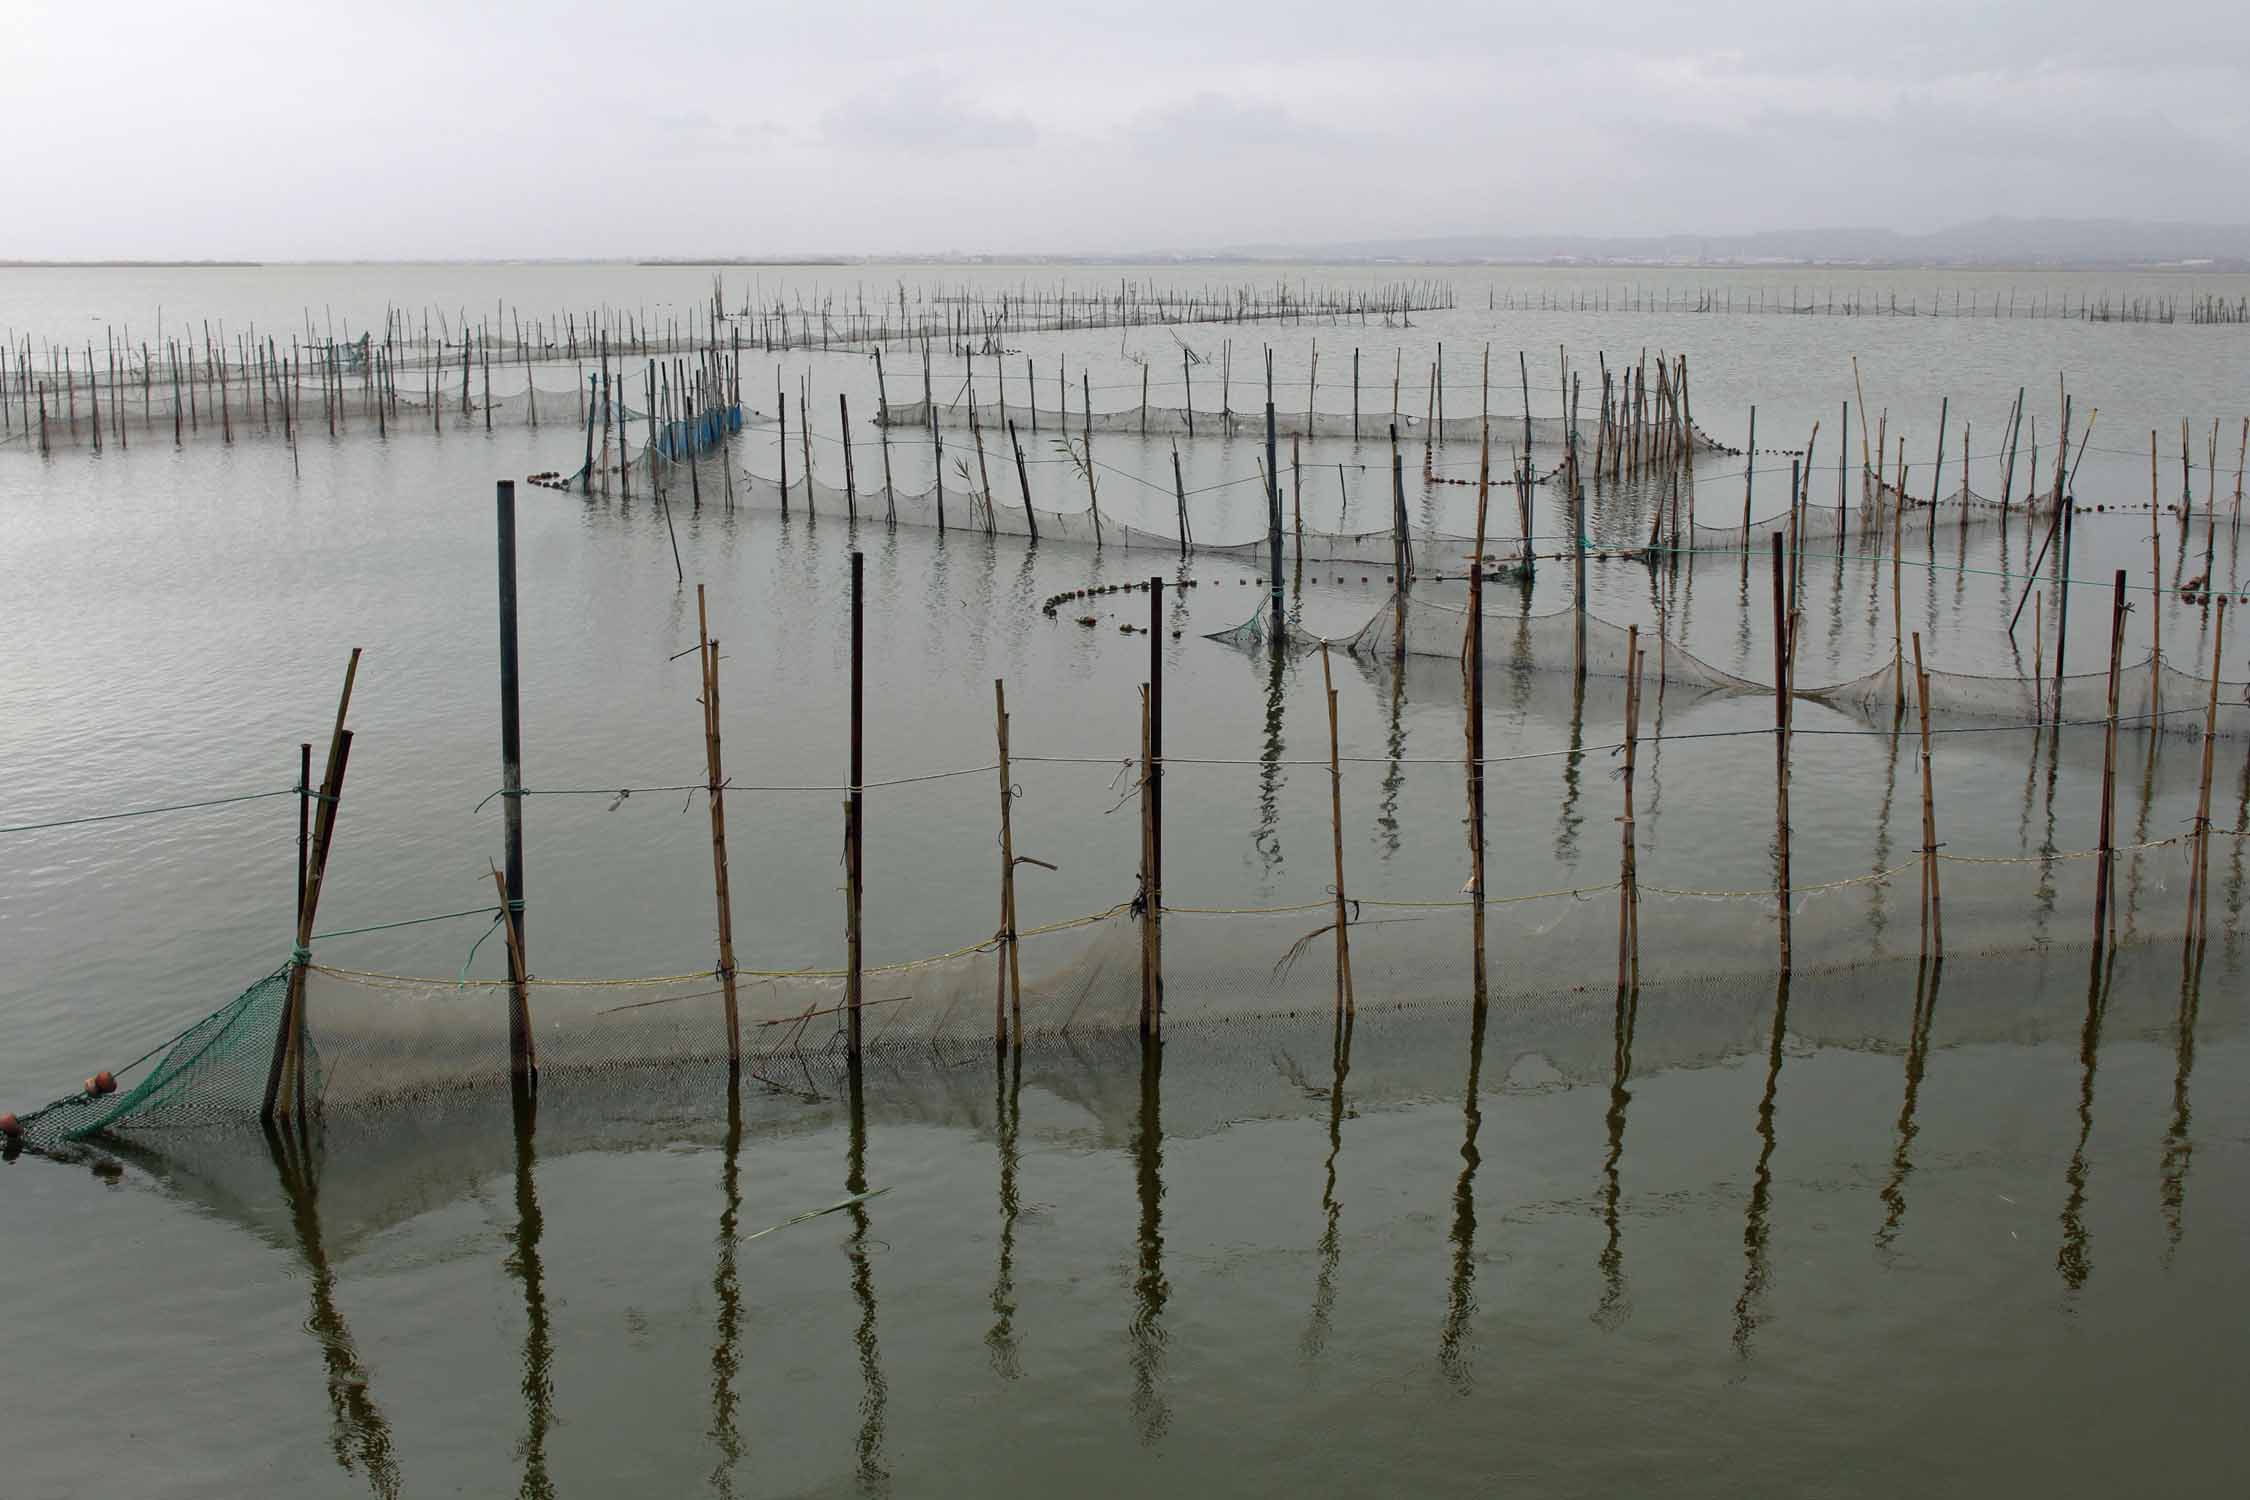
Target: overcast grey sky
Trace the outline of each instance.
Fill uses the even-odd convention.
[[[1843,224],[1922,230],[1990,214],[2250,219],[2250,7],[2239,0],[1992,0],[1988,3],[1608,0],[1582,7],[1399,0],[1128,0],[1089,14],[1067,4],[966,0],[940,7],[885,0],[746,6],[666,0],[0,0],[0,54],[10,99],[0,257],[463,257],[1127,250],[1520,230],[1596,233],[1714,232]]]

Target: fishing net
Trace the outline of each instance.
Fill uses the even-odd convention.
[[[1636,1045],[1645,1061],[1678,1064],[1726,1055],[1748,1045],[1763,1009],[1742,999],[1772,989],[1785,929],[1800,984],[1916,958],[1927,936],[1919,917],[1923,860],[1913,850],[1856,873],[1817,869],[1822,851],[1806,849],[1800,867],[1810,876],[1786,892],[1640,883],[1633,912],[1638,942],[1624,945],[1625,890],[1616,879],[1565,889],[1494,893],[1483,909],[1487,993],[1507,1021],[1511,1049],[1538,1051],[1567,1076],[1597,1076],[1605,1059],[1594,1035],[1577,1036],[1592,997],[1613,995],[1620,977],[1677,989],[1690,1003],[1643,1012],[1655,1025]],[[996,937],[930,959],[868,968],[863,979],[865,1048],[872,1058],[959,1055],[993,1044],[999,1010],[1018,1010],[1002,975],[1020,969],[1020,1035],[1025,1041],[1098,1045],[1139,1031],[1145,923],[1129,904],[1022,934],[1013,956]],[[330,1119],[381,1106],[456,1108],[508,1087],[508,982],[419,978],[312,965],[305,970],[310,1101]],[[1345,980],[1336,949],[1337,901],[1333,897],[1246,909],[1167,906],[1162,927],[1163,1026],[1172,1039],[1258,1036],[1260,1028],[1334,1012]],[[725,984],[711,971],[624,980],[532,980],[525,988],[542,1086],[576,1080],[661,1100],[726,1060]],[[39,1146],[249,1120],[258,1112],[289,975],[266,977],[173,1041],[136,1085],[111,1097],[73,1096],[27,1118],[27,1135]],[[2099,866],[2090,849],[1993,856],[1940,853],[1944,947],[1952,962],[1996,954],[2067,955],[2087,943]],[[1472,996],[1475,912],[1464,894],[1344,902],[1352,996],[1361,1016],[1458,1007]],[[847,1045],[846,979],[841,971],[739,972],[736,987],[745,1075],[779,1084],[799,1068],[832,1066]],[[2120,848],[2113,877],[2114,938],[2126,951],[2182,931],[2191,841],[2179,834]],[[2019,1008],[2012,983],[1978,995],[1969,1029],[2012,1036]],[[1896,1016],[1843,1010],[1833,1023],[1841,1040],[1895,1033]]]
[[[1503,672],[1573,674],[1581,661],[1587,676],[1621,680],[1629,675],[1632,634],[1594,615],[1566,609],[1536,615],[1484,612],[1483,653],[1487,668]],[[1467,606],[1422,594],[1395,591],[1389,601],[1358,629],[1325,642],[1367,662],[1415,656],[1466,659],[1470,615]],[[1771,688],[1716,667],[1651,631],[1639,636],[1645,678],[1707,693],[1766,693]],[[1262,612],[1236,627],[1207,638],[1246,648],[1261,646],[1274,636],[1270,615]],[[1323,638],[1285,620],[1278,638],[1290,650],[1318,650]]]
[[[2016,524],[2034,524],[2052,520],[2055,508],[2049,493],[2028,494],[2005,505],[1970,491],[1934,500],[1913,497],[1887,482],[1879,486],[1869,482],[1866,502],[1850,508],[1808,500],[1798,510],[1794,544],[1805,549],[1833,543],[1837,548],[1885,556],[1895,534],[1902,548],[1917,541]],[[1672,538],[1672,547],[1695,551],[1736,551],[1764,547],[1773,534],[1792,535],[1792,518],[1786,510],[1738,524],[1710,524],[1690,514],[1697,507],[1683,504],[1678,524],[1668,518],[1661,533]],[[1706,513],[1719,513],[1718,506],[1706,499],[1697,502]]]
[[[978,430],[1004,440],[1011,420],[1020,439],[1039,433],[1082,437],[1088,430],[1108,435],[1264,438],[1266,428],[1263,407],[1249,411],[1153,406],[1084,412],[996,402],[959,402],[937,406],[936,426],[942,430]],[[1383,439],[1394,424],[1401,438],[1453,443],[1477,443],[1489,428],[1495,447],[1504,451],[1510,446],[1561,447],[1571,440],[1572,426],[1565,418],[1533,416],[1527,422],[1522,412],[1439,418],[1396,412],[1339,413],[1317,409],[1288,411],[1276,408],[1273,428],[1277,438]],[[877,426],[927,432],[932,424],[929,402],[894,403],[877,414]],[[1581,432],[1580,445],[1592,451]]]
[[[2039,679],[1930,670],[1930,711],[1933,722],[1960,725],[2101,725],[2109,715],[2108,672]],[[1519,673],[1624,678],[1630,669],[1630,631],[1592,614],[1565,609],[1537,615],[1484,612],[1484,658],[1488,669]],[[2117,712],[2121,732],[2150,732],[2235,739],[2250,737],[2250,681],[2219,681],[2214,716],[2211,678],[2181,671],[2151,657],[2119,671]],[[1469,618],[1467,607],[1425,594],[1396,593],[1355,631],[1324,639],[1329,646],[1366,661],[1417,657],[1466,658]],[[1706,694],[1772,694],[1772,685],[1723,670],[1652,629],[1638,636],[1644,680]],[[1792,696],[1850,710],[1870,720],[1888,724],[1902,711],[1911,717],[1917,701],[1911,670],[1889,661],[1875,670],[1841,682],[1797,687]],[[1206,638],[1247,649],[1261,649],[1273,639],[1290,651],[1318,650],[1324,638],[1286,619],[1277,632],[1269,612],[1261,611],[1239,625]]]

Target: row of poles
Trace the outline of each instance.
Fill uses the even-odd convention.
[[[515,485],[503,480],[495,489],[504,866],[492,871],[507,950],[510,1076],[518,1090],[536,1089],[538,1067],[530,1013],[525,907]],[[311,745],[300,746],[299,868],[296,937],[262,1105],[265,1119],[309,1110],[305,983],[312,932],[333,842],[353,734],[346,723],[360,655],[355,647],[347,667],[319,789],[310,784]],[[1163,578],[1146,584],[1150,604],[1148,677],[1141,685],[1139,889],[1133,904],[1142,931],[1140,1033],[1160,1040],[1163,1010]],[[864,1044],[864,555],[854,551],[851,564],[850,781],[844,810],[847,955],[844,1002],[849,1052],[857,1059]],[[698,586],[698,647],[721,979],[730,1071],[740,1073],[741,1032],[726,831],[719,648]],[[1793,967],[1790,781],[1793,671],[1801,612],[1787,538],[1778,530],[1770,537],[1775,635],[1776,904],[1781,971]],[[1470,570],[1467,633],[1463,644],[1474,995],[1487,996],[1483,594],[1484,567]],[[1009,722],[1004,681],[994,682],[999,767],[1001,876],[994,1023],[995,1046],[1023,1039],[1021,970],[1015,880],[1019,864],[1052,865],[1014,852]],[[2096,957],[2114,937],[2115,782],[2127,574],[2119,569],[2114,584],[2093,930]],[[1634,791],[1644,655],[1637,626],[1629,630],[1619,889],[1619,983],[1637,985],[1639,971]],[[1922,807],[1921,898],[1922,956],[1943,955],[1943,914],[1929,715],[1929,679],[1918,631],[1913,636]],[[1336,1002],[1340,1017],[1355,1010],[1342,834],[1340,739],[1328,648],[1322,644],[1323,692],[1329,728],[1335,900]],[[2191,841],[2188,941],[2200,944],[2207,926],[2210,807],[2221,661],[2213,649],[2197,810]],[[1268,485],[1274,651],[1282,646],[1281,504],[1278,484]],[[1491,484],[1489,434],[1480,457],[1476,547],[1482,557]],[[2227,599],[2218,599],[2221,644]],[[1268,401],[1268,452],[1275,447]],[[1573,493],[1584,494],[1572,464]]]

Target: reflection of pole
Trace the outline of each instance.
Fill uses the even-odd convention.
[[[1942,971],[1942,957],[1935,963],[1918,963],[1915,1005],[1906,1060],[1904,1095],[1897,1127],[1897,1138],[1891,1174],[1880,1196],[1886,1207],[1885,1221],[1875,1236],[1878,1248],[1887,1252],[1895,1238],[1905,1211],[1904,1185],[1912,1169],[1910,1149],[1919,1129],[1915,1121],[1918,1093],[1928,1061],[1930,1034]]]
[[[1169,1408],[1163,1393],[1165,1336],[1160,1321],[1170,1293],[1163,1266],[1162,1199],[1163,1136],[1161,1122],[1161,1047],[1147,1045],[1141,1051],[1140,1108],[1134,1151],[1138,1205],[1137,1254],[1130,1356],[1134,1383],[1133,1409],[1142,1442],[1152,1444],[1163,1437],[1169,1426]]]
[[[1735,1306],[1735,1328],[1732,1341],[1738,1357],[1749,1358],[1752,1335],[1762,1319],[1758,1310],[1770,1280],[1770,1262],[1768,1257],[1770,1196],[1772,1184],[1771,1161],[1776,1147],[1775,1110],[1779,1074],[1782,1066],[1791,975],[1785,968],[1779,975],[1765,1086],[1759,1107],[1757,1132],[1762,1140],[1746,1215],[1744,1238],[1746,1264],[1744,1286]]]
[[[848,1212],[853,1227],[849,1244],[852,1292],[861,1314],[854,1336],[864,1389],[860,1404],[862,1420],[857,1443],[858,1475],[862,1489],[875,1490],[887,1485],[889,1477],[881,1463],[888,1386],[881,1371],[870,1260],[867,1248],[870,1223],[865,1203],[866,1185],[865,1159],[867,1136],[861,1059],[855,1048],[848,1061],[849,1148],[846,1187],[854,1200]]]
[[[400,1493],[400,1477],[387,1420],[371,1395],[370,1378],[336,1299],[336,1276],[326,1256],[318,1210],[317,1183],[301,1121],[282,1126],[267,1125],[265,1134],[309,1280],[310,1311],[304,1325],[320,1345],[335,1433],[331,1446],[340,1465],[347,1473],[361,1467],[374,1494],[390,1498]]]
[[[517,1223],[505,1269],[522,1287],[526,1320],[521,1386],[526,1408],[526,1434],[520,1449],[525,1465],[520,1494],[545,1500],[555,1492],[546,1463],[545,1438],[552,1421],[552,1347],[548,1324],[540,1244],[543,1234],[543,1219],[534,1182],[537,1096],[529,1090],[517,1089],[513,1097],[515,1156],[514,1171]]]
[[[739,1078],[730,1078],[728,1094],[728,1123],[723,1149],[721,1181],[723,1206],[718,1228],[719,1252],[712,1283],[717,1315],[717,1338],[711,1355],[713,1419],[710,1433],[721,1454],[721,1466],[713,1481],[723,1493],[732,1494],[732,1472],[742,1457],[743,1447],[734,1417],[740,1402],[734,1383],[740,1369],[739,1347],[742,1307],[737,1269],[738,1223],[742,1200],[739,1157],[743,1131]]]
[[[1473,999],[1469,1066],[1464,1095],[1464,1135],[1460,1154],[1463,1164],[1453,1193],[1454,1218],[1448,1237],[1452,1250],[1445,1318],[1440,1330],[1438,1362],[1458,1392],[1466,1393],[1473,1384],[1472,1373],[1462,1348],[1475,1307],[1474,1289],[1476,1225],[1474,1183],[1481,1157],[1476,1143],[1482,1122],[1479,1095],[1482,1056],[1489,1010],[1481,986]]]

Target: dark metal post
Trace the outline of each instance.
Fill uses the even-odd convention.
[[[1163,622],[1162,615],[1163,579],[1154,576],[1149,581],[1150,609],[1149,629],[1150,643],[1149,678],[1150,685],[1149,782],[1147,790],[1151,831],[1149,836],[1148,911],[1150,1016],[1147,1031],[1152,1036],[1162,1035],[1163,987],[1161,954],[1163,871],[1162,850]]]
[[[863,825],[864,591],[864,553],[855,550],[851,555],[851,628],[849,784],[848,823],[850,928],[847,973],[848,1038],[850,1055],[855,1061],[861,1054],[863,973],[862,969]]]
[[[505,839],[505,880],[508,920],[512,922],[518,942],[509,950],[511,990],[509,1036],[512,1080],[520,1085],[536,1083],[525,983],[527,979],[522,832],[522,786],[515,494],[512,480],[497,483],[497,527],[502,786]]]

